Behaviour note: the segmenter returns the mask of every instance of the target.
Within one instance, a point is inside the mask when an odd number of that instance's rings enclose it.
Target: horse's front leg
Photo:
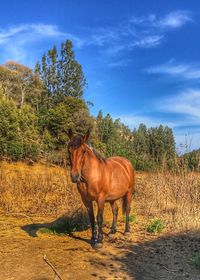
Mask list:
[[[90,221],[91,228],[92,232],[91,242],[94,243],[95,243],[97,239],[96,238],[96,232],[95,219],[93,207],[92,201],[88,201],[85,197],[82,197],[82,200],[84,204],[87,209]]]
[[[101,196],[98,199],[98,203],[97,201],[98,207],[97,219],[98,229],[98,236],[96,244],[93,246],[96,248],[100,248],[102,247],[103,239],[103,233],[102,229],[103,223],[103,214],[105,202],[105,198]]]
[[[92,233],[91,242],[94,243],[96,242],[96,230],[95,219],[93,207],[93,204],[91,200],[88,200],[87,195],[86,186],[83,184],[78,184],[78,189],[82,199],[83,203],[85,206],[87,210],[89,216],[91,227]]]
[[[88,201],[88,205],[87,208],[90,220],[91,227],[92,233],[91,242],[94,243],[95,243],[97,239],[96,238],[96,231],[95,220],[93,206],[93,205],[91,200],[89,203]]]

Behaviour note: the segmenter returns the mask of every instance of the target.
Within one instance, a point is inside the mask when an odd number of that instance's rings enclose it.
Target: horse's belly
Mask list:
[[[108,192],[106,198],[106,200],[115,200],[120,198],[124,196],[127,192],[130,185],[129,178],[123,174],[119,172],[113,172],[110,179],[109,187]]]

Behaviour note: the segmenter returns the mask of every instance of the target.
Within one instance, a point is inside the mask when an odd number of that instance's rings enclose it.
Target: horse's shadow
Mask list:
[[[66,234],[71,236],[74,237],[73,234],[74,231],[83,231],[88,229],[89,227],[89,222],[87,213],[84,211],[77,211],[74,213],[70,214],[66,214],[62,216],[51,222],[43,223],[34,223],[25,225],[20,228],[23,230],[30,235],[28,236],[34,237],[38,237],[39,232],[43,233],[59,235],[64,235]]]

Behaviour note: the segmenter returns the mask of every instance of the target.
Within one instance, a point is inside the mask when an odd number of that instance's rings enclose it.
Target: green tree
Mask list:
[[[29,68],[21,64],[17,63],[13,61],[9,61],[5,63],[5,67],[9,69],[9,70],[13,72],[13,75],[15,75],[17,79],[17,82],[15,83],[15,87],[13,91],[13,95],[16,95],[16,100],[19,104],[21,108],[22,107],[25,101],[26,96],[31,92],[33,80],[33,71]]]
[[[0,98],[0,156],[3,157],[9,157],[13,159],[14,160],[18,160],[22,158],[23,156],[23,146],[21,141],[19,124],[17,107],[16,106],[13,101],[7,99],[1,95]]]
[[[18,115],[20,134],[20,136],[23,148],[23,158],[27,158],[29,159],[36,160],[40,154],[41,142],[38,127],[38,118],[33,108],[29,105],[26,104],[19,110]]]
[[[60,56],[58,56],[56,47],[55,46],[49,51],[47,56],[44,54],[42,58],[41,77],[46,87],[48,94],[52,97],[51,101],[55,104],[64,101],[65,97],[73,97],[81,99],[83,96],[84,90],[86,86],[86,80],[83,73],[82,66],[76,61],[72,42],[69,40],[67,40],[61,44]]]

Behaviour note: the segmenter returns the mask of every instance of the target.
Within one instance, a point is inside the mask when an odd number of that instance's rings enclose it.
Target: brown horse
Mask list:
[[[123,210],[126,214],[125,235],[130,233],[129,217],[132,194],[135,188],[135,177],[133,168],[130,162],[126,159],[122,157],[112,157],[105,159],[102,157],[87,144],[89,140],[90,135],[89,131],[83,136],[78,135],[74,137],[72,130],[68,130],[68,135],[70,139],[68,146],[68,150],[70,159],[71,171],[71,176],[72,182],[76,183],[83,202],[87,209],[89,214],[92,231],[92,236],[91,240],[96,248],[102,247],[103,237],[102,227],[103,219],[103,213],[105,202],[109,202],[112,208],[113,218],[111,233],[116,233],[116,227],[118,211],[118,207],[115,201],[123,197]],[[98,211],[97,218],[98,230],[98,234],[96,239],[96,233],[95,220],[93,208],[93,201],[97,201]]]

